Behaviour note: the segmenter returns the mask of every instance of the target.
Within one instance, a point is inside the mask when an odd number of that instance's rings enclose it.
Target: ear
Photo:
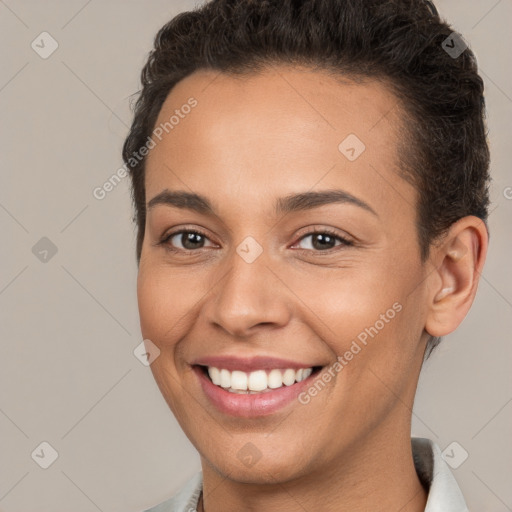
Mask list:
[[[429,307],[426,322],[425,329],[431,336],[440,337],[448,334],[456,329],[466,316],[474,300],[480,276],[486,258],[488,243],[488,231],[483,221],[475,216],[467,216],[453,224],[439,246],[432,246],[430,259],[436,269],[428,278],[429,282]]]

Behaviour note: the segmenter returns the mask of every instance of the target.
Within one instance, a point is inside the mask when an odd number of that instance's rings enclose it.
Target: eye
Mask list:
[[[315,230],[301,237],[298,243],[302,241],[310,239],[310,240],[303,249],[312,250],[316,252],[326,252],[338,246],[352,246],[353,242],[328,229],[318,229],[320,230]]]
[[[193,251],[205,247],[205,241],[209,240],[205,233],[195,230],[181,230],[165,235],[164,237],[159,243],[159,245],[165,245],[169,250],[178,251]],[[183,247],[178,247],[180,243]]]
[[[206,234],[198,230],[186,230],[182,229],[165,235],[157,245],[164,245],[168,250],[176,252],[190,252],[207,247],[211,247],[215,245],[211,242]],[[296,244],[291,248],[294,248],[303,241],[310,240],[301,248],[304,250],[318,252],[326,252],[340,246],[353,246],[353,242],[330,230],[324,228],[312,231],[302,236]],[[211,245],[205,245],[208,241]]]

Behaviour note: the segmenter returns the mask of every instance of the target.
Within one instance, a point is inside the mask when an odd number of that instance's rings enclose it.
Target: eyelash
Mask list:
[[[295,244],[310,236],[317,234],[323,234],[328,235],[340,241],[339,245],[326,250],[299,249],[297,250],[308,252],[314,252],[319,254],[326,253],[331,255],[333,251],[337,250],[336,247],[349,247],[354,245],[354,242],[341,236],[334,231],[327,228],[321,229],[314,229],[301,236]],[[190,254],[205,248],[204,247],[192,250],[188,249],[182,249],[173,247],[168,243],[174,236],[185,233],[198,235],[208,239],[207,234],[197,229],[180,229],[182,230],[175,231],[164,236],[156,245],[165,246],[166,250],[177,253]]]

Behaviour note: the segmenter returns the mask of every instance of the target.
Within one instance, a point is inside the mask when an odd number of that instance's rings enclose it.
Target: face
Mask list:
[[[178,111],[179,122],[166,131],[148,155],[146,170],[147,221],[138,277],[138,297],[142,334],[161,350],[151,367],[159,388],[187,436],[199,451],[204,465],[242,482],[284,481],[310,474],[321,474],[336,464],[355,464],[366,446],[374,449],[392,435],[410,436],[410,412],[425,345],[425,266],[421,263],[416,226],[417,191],[398,175],[397,146],[399,142],[400,112],[397,100],[381,82],[340,82],[321,72],[281,66],[250,77],[238,78],[202,70],[181,81],[167,97],[155,126],[168,121]],[[197,102],[193,109],[183,108],[192,96]]]

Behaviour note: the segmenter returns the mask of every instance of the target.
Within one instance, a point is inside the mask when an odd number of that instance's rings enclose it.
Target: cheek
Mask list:
[[[340,271],[335,278],[316,280],[314,288],[310,280],[304,280],[296,295],[307,298],[303,313],[308,316],[307,322],[315,326],[318,335],[338,357],[343,367],[344,377],[352,384],[364,379],[371,367],[391,381],[395,377],[399,380],[404,370],[417,356],[419,339],[422,333],[423,295],[422,287],[417,285],[423,280],[421,270],[411,257],[408,264],[400,263],[391,258],[363,269]]]
[[[375,333],[374,325],[380,336],[391,331],[396,319],[400,314],[400,306],[405,296],[405,283],[395,278],[389,278],[390,274],[386,268],[366,267],[368,268],[351,268],[334,271],[329,275],[314,279],[302,277],[296,279],[293,287],[306,306],[303,311],[310,310],[309,318],[317,327],[322,338],[331,345],[331,348],[340,354],[349,348],[351,340],[359,338],[363,342],[370,337],[369,331]]]
[[[358,308],[351,307],[347,315],[346,324],[350,327],[345,331],[339,330],[347,335],[337,341],[336,351],[339,356],[338,360],[343,367],[340,382],[340,401],[354,403],[354,414],[376,420],[384,415],[397,405],[397,400],[405,405],[412,399],[422,358],[422,347],[420,340],[422,332],[421,290],[409,295],[409,288],[404,281],[401,286],[391,287],[380,293],[376,298],[376,293],[367,295],[368,301],[365,306],[363,301]]]
[[[150,265],[146,263],[140,266],[137,282],[137,296],[141,331],[143,338],[151,340],[160,350],[160,354],[153,362],[150,367],[153,376],[165,400],[180,424],[184,425],[184,419],[187,415],[183,407],[184,400],[181,396],[182,387],[179,382],[179,358],[176,358],[179,341],[183,335],[183,324],[179,321],[184,318],[187,303],[182,292],[176,289],[175,281],[169,278],[169,272],[157,265]],[[182,329],[181,333],[178,329]]]
[[[173,343],[179,336],[179,320],[183,318],[189,308],[189,304],[186,299],[187,293],[187,288],[178,286],[176,280],[172,278],[169,272],[158,266],[145,265],[139,272],[137,282],[137,296],[141,330],[143,337],[150,339],[161,349]]]

